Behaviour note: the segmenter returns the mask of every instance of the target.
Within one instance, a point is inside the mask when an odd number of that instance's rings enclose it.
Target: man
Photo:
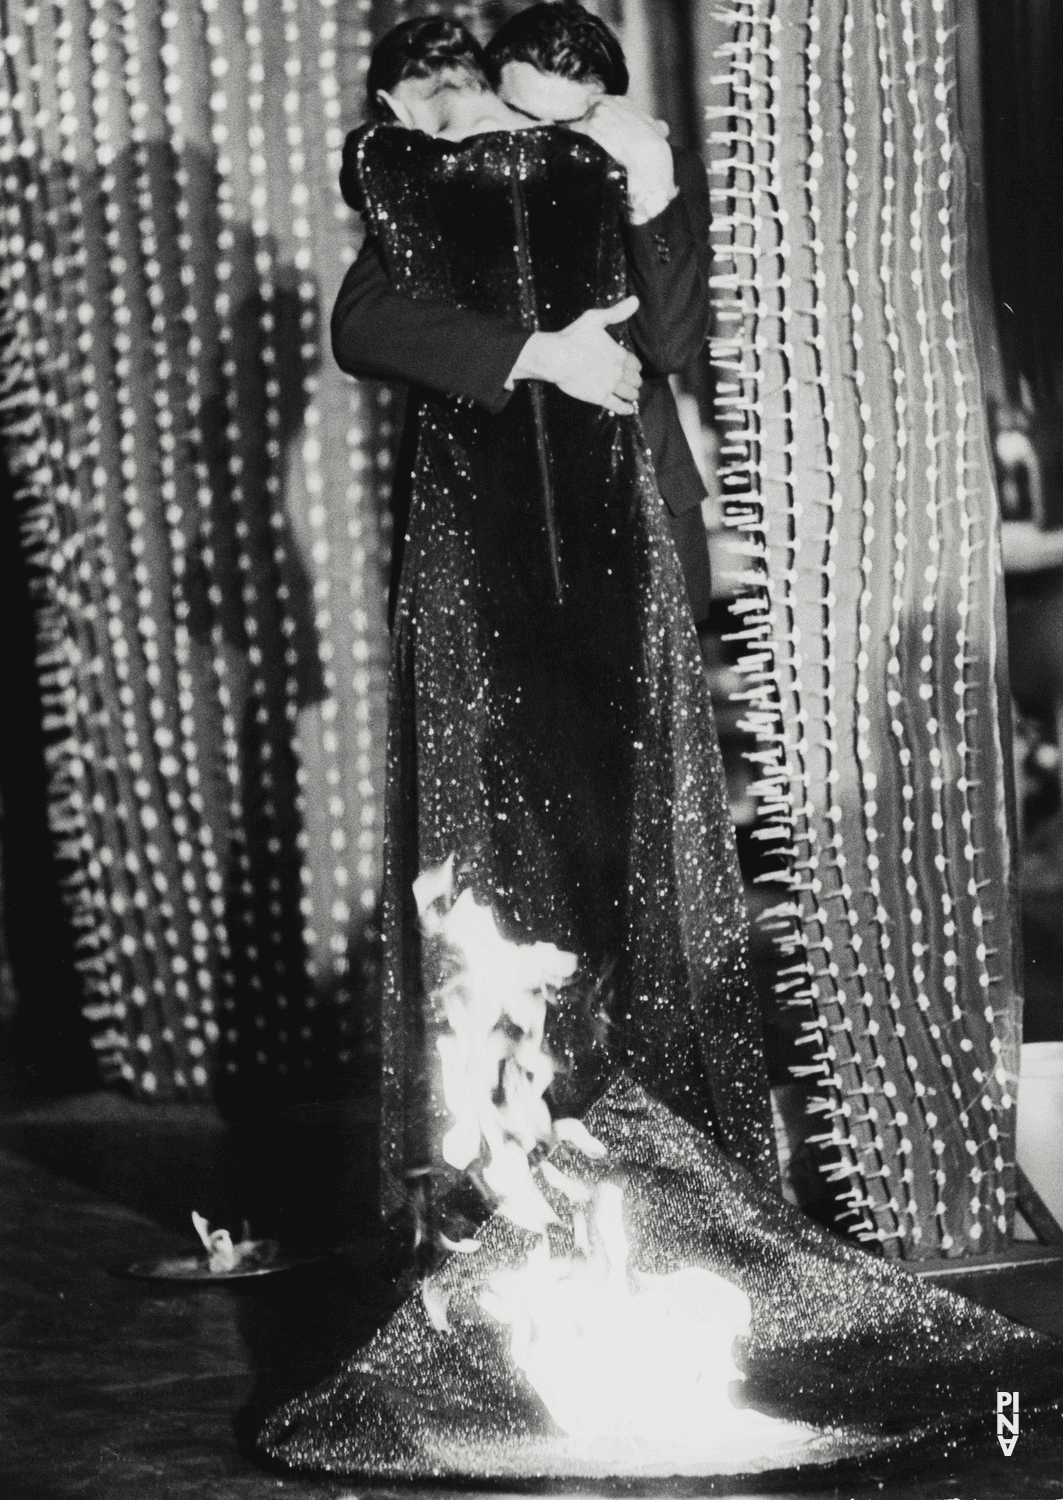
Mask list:
[[[699,507],[705,490],[684,435],[667,375],[684,368],[703,346],[708,326],[708,192],[704,169],[694,153],[673,153],[660,131],[625,100],[629,77],[621,48],[604,24],[575,3],[543,3],[521,12],[502,27],[487,48],[487,62],[502,98],[510,107],[539,122],[568,123],[595,140],[626,169],[630,213],[625,235],[632,297],[612,309],[593,310],[559,333],[533,333],[510,321],[442,303],[414,301],[394,292],[378,249],[370,236],[344,279],[332,317],[333,350],[340,367],[354,375],[407,382],[415,395],[418,386],[464,396],[494,413],[502,409],[518,379],[551,381],[572,397],[626,413],[638,407],[697,623],[707,615],[711,590],[708,554]],[[372,67],[366,83],[374,112],[431,134],[445,134],[446,71],[427,78],[411,73],[385,93],[375,88]],[[413,424],[410,409],[400,449],[393,506],[396,521],[391,590],[394,601],[406,518]],[[610,337],[607,326],[628,318],[637,361]],[[458,56],[448,62],[455,82],[467,82],[468,70]],[[340,182],[351,202],[353,174],[346,166]],[[389,77],[402,75],[401,60],[388,57]],[[392,45],[402,48],[403,28],[396,28]]]

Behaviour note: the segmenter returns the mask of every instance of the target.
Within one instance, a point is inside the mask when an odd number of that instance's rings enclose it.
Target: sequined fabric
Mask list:
[[[410,887],[418,872],[455,854],[460,882],[492,905],[512,935],[551,941],[578,953],[603,1015],[568,1000],[554,1016],[550,1044],[564,1066],[553,1103],[567,1112],[584,1108],[622,1064],[683,1115],[711,1132],[729,1154],[770,1178],[775,1174],[757,1003],[747,964],[747,924],[713,718],[674,549],[638,423],[523,381],[499,417],[459,399],[424,397],[410,521],[396,620],[390,698],[385,874],[383,1160],[386,1209],[399,1207],[408,1175],[436,1161],[443,1116],[433,1064],[438,1018],[430,1013]],[[453,145],[390,126],[366,131],[357,154],[367,225],[379,238],[395,285],[413,297],[444,298],[550,330],[627,294],[621,227],[623,175],[594,144],[556,127],[494,133]],[[561,598],[556,600],[546,518],[556,516]]]
[[[591,1131],[609,1150],[597,1165],[563,1147],[550,1158],[571,1178],[622,1181],[626,1232],[639,1271],[664,1272],[691,1265],[708,1267],[744,1289],[754,1310],[744,1357],[744,1405],[816,1427],[817,1435],[780,1463],[746,1462],[741,1471],[819,1465],[900,1449],[934,1434],[936,1444],[963,1433],[971,1417],[990,1423],[997,1387],[1018,1391],[1026,1431],[1058,1400],[1063,1363],[1060,1343],[1019,1327],[824,1232],[722,1154],[711,1142],[626,1080],[618,1080],[586,1117]],[[327,1384],[287,1405],[270,1420],[260,1441],[265,1453],[289,1466],[377,1476],[590,1476],[729,1471],[703,1458],[696,1466],[646,1466],[633,1446],[621,1462],[590,1459],[558,1432],[508,1356],[509,1331],[482,1310],[478,1294],[493,1272],[524,1259],[532,1238],[497,1216],[481,1229],[477,1254],[453,1256],[428,1282],[429,1301],[446,1309],[450,1332],[432,1327],[422,1295],[413,1297],[378,1335]],[[548,1193],[563,1225],[552,1242],[556,1254],[571,1250],[570,1210],[562,1196]]]

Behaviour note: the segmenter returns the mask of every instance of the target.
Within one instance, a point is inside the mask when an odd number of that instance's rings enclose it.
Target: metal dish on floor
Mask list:
[[[275,1241],[255,1241],[242,1253],[231,1268],[211,1270],[209,1256],[201,1252],[137,1262],[127,1268],[125,1274],[138,1279],[177,1281],[188,1283],[220,1283],[280,1273],[305,1264],[320,1257],[282,1254]]]

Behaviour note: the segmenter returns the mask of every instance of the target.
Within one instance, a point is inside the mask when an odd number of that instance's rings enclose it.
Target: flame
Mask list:
[[[628,1464],[633,1452],[648,1462],[704,1461],[747,1456],[759,1458],[790,1452],[816,1435],[815,1430],[735,1406],[730,1389],[744,1378],[734,1362],[734,1340],[749,1333],[752,1306],[742,1290],[708,1269],[690,1266],[662,1276],[629,1270],[620,1186],[606,1181],[596,1190],[589,1254],[554,1258],[544,1235],[521,1267],[493,1274],[479,1298],[486,1311],[511,1329],[510,1354],[576,1451],[615,1452]]]
[[[482,1157],[481,1177],[498,1199],[498,1210],[530,1232],[541,1233],[558,1220],[532,1177],[527,1156],[539,1145],[566,1139],[592,1155],[604,1152],[577,1121],[553,1122],[544,1095],[554,1076],[554,1065],[543,1044],[547,1006],[578,965],[575,956],[544,942],[516,944],[502,936],[490,907],[479,904],[468,888],[453,900],[453,858],[420,876],[413,888],[425,933],[440,940],[455,963],[455,972],[436,989],[434,997],[445,1015],[448,1031],[437,1038],[444,1099],[453,1120],[442,1141],[443,1160],[462,1171]]]
[[[235,1269],[238,1257],[238,1247],[234,1245],[229,1231],[223,1228],[211,1231],[208,1220],[192,1210],[192,1221],[198,1235],[208,1254],[208,1268],[213,1273],[228,1273]]]

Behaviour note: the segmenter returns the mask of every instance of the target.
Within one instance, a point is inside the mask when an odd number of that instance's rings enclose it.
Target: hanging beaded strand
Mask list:
[[[123,253],[123,224],[129,240],[139,245],[140,227],[129,207],[124,208],[115,168],[117,157],[108,123],[110,78],[106,70],[112,44],[105,0],[88,0],[93,14],[94,45],[101,59],[94,73],[97,157],[102,168],[108,293],[114,325],[111,338],[115,378],[114,395],[119,454],[119,484],[135,597],[140,666],[136,681],[146,684],[151,734],[158,726],[172,736],[171,715],[163,693],[151,574],[145,560],[145,512],[141,485],[143,456],[152,452],[150,437],[137,417],[135,395],[131,385],[134,313],[126,286],[128,264]],[[128,656],[122,656],[119,689],[127,763],[138,808],[139,850],[127,852],[126,863],[137,882],[133,903],[139,912],[139,942],[128,930],[122,944],[132,957],[138,945],[146,951],[145,977],[158,1012],[151,1023],[168,1052],[171,1081],[181,1092],[188,1088],[190,1065],[184,1026],[174,1028],[167,1013],[172,997],[176,997],[187,967],[175,921],[176,910],[158,839],[160,822],[153,785],[156,745],[144,737]],[[111,621],[121,618],[117,570],[104,563],[100,579],[113,603]],[[157,1073],[150,1068],[141,1075],[141,1086],[150,1093],[158,1087]],[[180,815],[184,815],[185,799],[177,792]],[[144,197],[133,181],[137,199]]]
[[[214,155],[215,209],[218,220],[216,247],[214,314],[220,356],[219,383],[226,416],[224,440],[226,494],[235,549],[243,633],[247,643],[249,712],[265,740],[270,723],[269,695],[259,637],[258,597],[248,545],[250,526],[244,453],[245,437],[241,423],[240,387],[232,303],[236,217],[236,192],[231,151],[230,103],[226,82],[233,46],[223,26],[219,0],[198,0],[212,83],[208,99]],[[254,800],[263,816],[268,840],[278,837],[277,809],[267,793],[267,763],[260,754],[252,767],[237,760],[235,787],[241,796],[230,798],[232,854],[235,863],[234,900],[229,937],[234,964],[238,958],[251,990],[261,992],[260,956],[255,931],[255,910],[261,905],[260,884],[262,873],[248,845],[245,807]],[[237,978],[233,972],[225,977],[222,1004],[226,1075],[239,1071],[236,1050],[242,1039],[235,1025]],[[211,637],[220,653],[223,641],[219,616],[225,600],[220,582],[209,597],[214,613]],[[202,495],[200,504],[212,514],[217,502],[213,494]],[[209,566],[216,565],[215,548],[207,541]]]
[[[316,948],[311,874],[306,859],[306,814],[305,775],[298,742],[299,689],[296,629],[284,574],[288,562],[282,489],[278,355],[276,343],[276,302],[275,257],[269,232],[264,84],[266,80],[259,0],[244,0],[244,40],[248,57],[248,133],[252,215],[251,224],[261,312],[259,354],[265,391],[266,469],[264,485],[283,644],[284,729],[295,775],[293,810],[298,825],[296,857],[302,934],[308,955]],[[293,982],[299,986],[301,1002],[306,1000],[305,984],[313,971],[295,976],[283,951],[281,842],[272,837],[267,844],[270,857],[269,898],[272,1002],[282,1031]],[[270,713],[264,700],[257,711],[263,731],[261,780],[266,814],[271,823],[276,819],[276,775],[270,763],[273,749],[266,732]],[[248,651],[256,665],[261,664],[261,644],[253,639]],[[260,1067],[270,1061],[262,1045],[254,1056]],[[277,1059],[278,1072],[288,1072],[288,1059],[282,1053]]]
[[[92,796],[94,811],[112,825],[108,841],[100,856],[106,865],[111,919],[125,929],[119,944],[121,959],[112,964],[111,981],[119,1007],[126,992],[140,1016],[146,1017],[151,987],[158,997],[163,987],[154,969],[150,932],[142,948],[130,928],[142,922],[149,903],[143,880],[142,838],[152,816],[149,787],[137,773],[144,760],[136,715],[131,663],[135,660],[126,634],[108,518],[113,477],[103,460],[104,402],[96,370],[98,356],[93,331],[98,319],[88,281],[88,239],[76,169],[77,118],[67,117],[63,129],[67,144],[63,152],[68,174],[67,212],[81,331],[78,343],[87,435],[87,453],[91,458],[91,521],[86,534],[94,546],[84,565],[84,580],[96,596],[89,609],[94,620],[103,604],[110,641],[105,666],[114,677],[116,689],[105,686],[103,659],[91,676],[97,694],[94,718],[103,750],[101,769],[107,780]],[[112,145],[108,32],[106,16],[95,13],[89,24],[93,126],[96,159],[102,169],[103,220],[110,260],[119,252],[119,208],[111,195],[115,149]],[[128,1040],[137,1031],[136,1066],[129,1056],[121,1064],[122,1076],[152,1094],[158,1087],[158,1075],[150,1065],[152,1027],[135,1019],[121,1029]],[[129,815],[121,778],[131,769],[135,774],[134,798],[141,801],[140,815],[134,822]],[[120,766],[113,742],[111,703],[119,698],[124,755]],[[73,112],[75,98],[66,78],[59,105]],[[57,0],[56,12],[63,11],[63,34],[71,33],[66,0]]]
[[[835,991],[831,943],[819,898],[823,888],[817,830],[813,824],[808,732],[812,715],[804,696],[802,632],[798,619],[804,504],[795,491],[794,413],[798,397],[792,327],[790,255],[788,210],[784,206],[778,154],[779,16],[767,10],[764,20],[768,32],[762,50],[766,66],[761,88],[766,108],[765,152],[756,203],[757,233],[763,236],[765,222],[772,223],[776,248],[768,250],[780,266],[773,291],[779,302],[780,335],[774,343],[762,335],[758,340],[763,355],[770,347],[782,363],[781,407],[783,476],[775,480],[783,492],[782,538],[776,545],[782,553],[781,568],[769,562],[767,586],[786,625],[775,648],[777,691],[782,708],[782,745],[788,776],[785,795],[778,799],[780,815],[790,818],[793,847],[787,858],[794,913],[800,923],[803,940],[796,962],[783,971],[776,991],[787,1005],[809,1013],[801,1023],[801,1044],[819,1049],[809,1065],[800,1065],[801,1077],[831,1075],[837,1050],[827,1038],[827,1023],[812,1001]],[[762,451],[759,484],[770,482],[766,451]],[[844,1151],[849,1141],[842,1136],[834,1144]]]
[[[938,182],[944,201],[939,217],[942,225],[940,275],[943,285],[940,311],[948,330],[944,341],[953,391],[955,504],[962,533],[960,544],[961,572],[955,636],[955,722],[958,729],[955,750],[960,772],[956,785],[961,801],[962,846],[979,987],[982,993],[984,1029],[978,1050],[989,1051],[995,1062],[989,1077],[975,1066],[964,1110],[978,1106],[990,1117],[987,1142],[982,1142],[991,1170],[972,1160],[970,1174],[974,1188],[971,1209],[979,1213],[982,1182],[986,1184],[985,1208],[1002,1234],[1008,1230],[1008,1186],[993,1179],[1004,1168],[999,1153],[997,1116],[1013,1108],[1007,1075],[999,1061],[1001,1042],[997,1032],[998,1019],[1011,1019],[1007,1009],[998,1017],[989,994],[994,980],[988,967],[987,920],[978,895],[983,885],[980,854],[972,842],[977,788],[968,733],[978,710],[967,700],[973,688],[967,672],[972,664],[968,622],[973,610],[974,559],[981,544],[971,535],[976,526],[978,496],[967,476],[978,469],[972,459],[970,416],[956,327],[955,284],[960,273],[950,229],[957,213],[953,157],[956,151],[947,103],[956,82],[946,50],[951,35],[944,25],[945,0],[931,0],[934,14],[934,95],[939,107],[935,119],[942,170]],[[955,982],[945,984],[952,994],[954,1022],[969,1021],[956,1004]],[[964,1054],[975,1050],[971,1038],[964,1033],[957,1044]],[[975,1224],[970,1231],[973,1238],[981,1238],[982,1224]],[[988,663],[979,663],[988,679]]]
[[[842,133],[844,144],[844,186],[843,263],[849,302],[858,442],[855,458],[863,518],[859,540],[855,709],[857,770],[860,782],[862,830],[868,853],[861,858],[870,869],[870,895],[876,909],[874,930],[882,958],[890,945],[885,921],[879,916],[881,887],[877,877],[879,832],[876,823],[877,777],[868,765],[871,691],[868,683],[872,563],[875,505],[872,489],[876,476],[871,408],[868,401],[864,365],[864,311],[857,258],[860,203],[859,154],[857,144],[857,93],[854,76],[854,17],[851,0],[846,0],[842,21],[841,72]],[[896,1089],[885,1054],[886,1037],[880,1041],[881,1023],[872,1015],[877,1003],[869,987],[870,971],[862,953],[859,913],[850,898],[845,904],[845,917],[850,927],[854,986],[865,1009],[863,1043],[870,1055],[869,1070],[878,1076],[869,1083],[864,1120],[875,1150],[875,1171],[882,1183],[877,1226],[869,1238],[903,1240],[909,1232],[906,1221],[918,1215],[911,1189],[913,1177],[904,1160],[914,1147],[905,1132],[909,1118],[896,1102]],[[842,502],[836,486],[841,471],[837,439],[828,439],[828,462],[835,518]],[[899,1159],[902,1164],[900,1179],[904,1203],[899,1201],[883,1168]],[[890,1130],[896,1141],[888,1149],[881,1131]],[[820,299],[817,309],[821,329],[827,312]],[[816,237],[819,255],[822,251],[817,217]],[[916,1225],[913,1239],[922,1238]]]
[[[302,476],[307,498],[311,564],[313,568],[314,627],[324,698],[320,705],[322,759],[326,789],[328,848],[338,860],[347,846],[347,809],[340,760],[339,708],[334,660],[330,538],[321,465],[322,407],[319,394],[320,379],[313,366],[319,355],[318,287],[314,274],[310,208],[311,196],[306,177],[306,134],[299,83],[303,70],[297,0],[283,0],[286,89],[284,100],[295,264],[298,278],[301,376],[305,428],[301,446]],[[351,915],[346,894],[333,872],[331,897],[326,902],[329,929],[324,945],[329,956],[328,992],[335,1007],[338,1026],[345,1029],[350,998],[347,963]],[[312,930],[308,922],[304,935],[308,950],[308,973],[320,980],[316,958],[311,953]],[[319,73],[319,87],[326,119],[331,111],[328,75]],[[311,1066],[312,1052],[305,1050],[302,1064]],[[310,1041],[311,1029],[304,1024],[302,1040]],[[307,1000],[313,1009],[314,995]]]
[[[832,1123],[828,1132],[808,1137],[811,1143],[832,1149],[840,1159],[828,1174],[831,1181],[851,1181],[844,1217],[854,1220],[851,1233],[872,1238],[876,1227],[867,1213],[877,1207],[862,1186],[857,1154],[867,1146],[857,1128],[867,1119],[854,1120],[853,1099],[863,1100],[863,1076],[841,985],[841,973],[829,934],[830,917],[824,902],[840,898],[847,916],[852,900],[845,874],[845,853],[833,844],[821,854],[812,815],[811,784],[807,766],[809,713],[799,698],[796,707],[802,751],[803,840],[807,853],[794,866],[800,880],[795,890],[809,899],[803,922],[815,922],[820,934],[810,951],[823,950],[820,967],[812,966],[807,1006],[812,1015],[801,1023],[800,1045],[819,1045],[821,1069],[828,1063],[825,1092],[810,1100],[810,1113],[825,1115]],[[798,564],[806,534],[803,502],[794,495],[788,530],[797,546],[788,559],[792,590],[796,597],[799,568],[815,585],[823,618],[823,709],[821,727],[827,764],[826,787],[837,784],[836,747],[833,737],[836,710],[832,656],[834,645],[834,555],[837,550],[839,439],[825,373],[826,358],[823,253],[819,174],[823,164],[823,80],[819,69],[821,25],[812,7],[807,15],[808,41],[804,51],[805,106],[809,147],[802,204],[810,226],[811,278],[810,342],[814,372],[817,417],[826,454],[822,478],[827,527],[818,544],[818,562]],[[790,633],[792,692],[799,693],[807,649],[795,617]],[[812,1067],[801,1063],[794,1070],[797,1077],[819,1077]],[[856,1075],[847,1081],[838,1070],[843,1067]],[[853,968],[859,969],[860,955],[852,951]],[[840,815],[834,824],[836,840],[841,834]],[[829,888],[831,873],[838,877],[834,890]]]
[[[756,313],[756,301],[747,295],[758,279],[754,125],[757,115],[751,102],[755,86],[751,26],[754,10],[751,2],[733,14],[737,35],[720,53],[729,64],[732,104],[707,112],[709,120],[722,115],[735,128],[710,130],[710,143],[728,153],[713,161],[709,172],[727,178],[726,185],[712,189],[713,198],[726,200],[727,214],[714,211],[712,229],[717,238],[713,245],[714,262],[731,267],[712,276],[717,322],[735,328],[732,333],[716,335],[712,345],[713,361],[720,372],[715,397],[719,421],[727,426],[719,476],[723,490],[725,524],[738,535],[728,545],[730,551],[760,565],[737,576],[738,592],[731,611],[743,625],[745,614],[762,615],[766,606],[764,563],[766,555],[762,510],[753,477],[754,450],[758,442],[755,349],[743,330]],[[770,647],[763,644],[764,624],[759,621],[729,637],[741,640],[745,652],[737,667],[750,685],[740,697],[747,704],[746,715],[768,737],[776,725]],[[761,787],[776,786],[778,751],[774,748],[753,753],[760,757]],[[739,178],[748,179],[749,187],[740,186]]]
[[[771,574],[766,571],[767,539],[759,478],[761,357],[768,340],[758,325],[764,287],[759,265],[763,221],[759,209],[758,123],[765,120],[770,145],[772,111],[762,78],[764,52],[753,25],[763,20],[753,1],[728,13],[735,34],[717,53],[727,65],[732,103],[707,112],[710,120],[722,116],[732,128],[709,132],[714,157],[709,174],[727,178],[726,184],[710,189],[716,207],[713,214],[713,259],[727,268],[710,277],[719,332],[712,341],[712,357],[719,373],[716,401],[720,420],[729,429],[720,451],[725,523],[734,534],[726,548],[746,561],[745,569],[732,577],[739,590],[731,608],[744,627],[727,637],[741,642],[744,652],[737,666],[747,685],[733,696],[746,705],[743,725],[762,745],[746,755],[758,768],[750,790],[757,801],[760,826],[754,833],[777,846],[788,844],[794,834],[794,769],[789,763],[780,719]],[[807,1003],[808,957],[797,923],[799,908],[791,902],[763,913],[762,922],[791,963],[778,982],[791,1003]],[[783,866],[762,878],[792,886],[796,881],[783,848]]]
[[[913,187],[914,203],[911,216],[913,248],[917,245],[911,279],[915,294],[928,462],[926,472],[929,490],[926,512],[931,527],[928,545],[932,557],[923,574],[928,589],[920,602],[924,621],[921,633],[923,652],[919,661],[918,699],[928,708],[926,730],[931,742],[928,753],[931,769],[933,867],[940,877],[940,889],[935,893],[948,923],[956,904],[944,834],[942,755],[937,740],[940,708],[935,677],[937,590],[941,544],[941,479],[939,455],[944,435],[937,425],[942,410],[936,387],[931,338],[932,322],[927,293],[927,273],[922,263],[922,248],[925,237],[926,199],[932,196],[928,169],[930,152],[920,96],[916,83],[919,67],[912,0],[901,0],[902,31],[914,146],[912,158],[916,171]],[[962,1113],[962,1094],[950,1048],[954,1041],[941,1046],[942,1030],[929,1016],[931,1001],[922,989],[926,978],[923,959],[935,956],[913,936],[913,979],[920,988],[919,1004],[928,1018],[929,1032],[938,1047],[940,1062],[949,1075],[950,1089]],[[910,868],[905,883],[913,905],[911,916],[914,927],[922,915],[919,903],[933,898],[931,891],[921,890]],[[951,944],[942,957],[941,988],[954,996],[956,951]],[[944,1225],[944,1215],[938,1215],[943,1226],[941,1245],[949,1250],[955,1238]],[[953,1001],[953,1013],[946,1036],[964,1020]],[[968,1232],[977,1240],[983,1231],[976,1222]],[[960,1125],[966,1132],[967,1122],[961,1118]],[[913,822],[909,811],[905,827]]]
[[[148,301],[154,384],[152,396],[159,489],[168,541],[174,660],[177,694],[176,727],[159,713],[159,699],[152,700],[153,737],[157,752],[154,765],[165,791],[185,908],[192,922],[202,921],[211,880],[217,881],[218,863],[203,803],[196,729],[194,683],[191,669],[190,608],[185,585],[189,546],[185,528],[176,457],[178,449],[170,387],[173,376],[165,291],[159,257],[159,235],[162,231],[151,182],[146,121],[149,110],[142,97],[140,44],[137,29],[136,0],[122,0],[121,38],[124,54],[125,91],[128,102],[140,268]],[[201,963],[189,984],[190,966],[169,894],[160,890],[175,998],[179,1002],[189,1063],[176,1077],[180,1087],[189,1079],[194,1089],[205,1090],[208,1080],[203,1022],[214,1014],[214,975]],[[180,121],[180,78],[172,66],[163,57],[165,90],[170,116]],[[148,568],[137,560],[138,608],[150,616],[152,607]],[[154,630],[145,676],[152,688],[161,693],[162,675]],[[172,752],[179,743],[180,759]]]
[[[731,607],[742,628],[727,638],[740,641],[745,652],[737,667],[749,682],[747,715],[770,733],[777,720],[772,707],[771,624],[764,616],[770,605],[765,592],[763,514],[753,468],[760,437],[755,340],[745,336],[744,326],[756,318],[759,286],[755,124],[760,114],[752,101],[760,86],[754,79],[753,30],[756,0],[749,0],[729,13],[736,26],[736,39],[721,50],[729,66],[733,104],[708,112],[710,121],[718,113],[733,123],[733,130],[710,130],[710,143],[728,153],[722,157],[717,151],[709,172],[729,179],[712,194],[727,201],[728,214],[713,213],[713,232],[724,237],[713,244],[714,261],[731,266],[711,278],[718,322],[736,326],[733,334],[716,336],[712,346],[714,362],[721,373],[715,398],[720,421],[727,426],[720,477],[724,493],[724,522],[741,537],[729,543],[730,550],[762,565],[738,577],[739,592]],[[758,754],[764,783],[768,782],[779,755],[775,748]],[[748,178],[749,187],[740,187],[739,178]]]
[[[801,788],[797,840],[805,845],[808,857],[796,861],[798,906],[810,961],[810,1018],[801,1023],[801,1043],[819,1047],[810,1064],[801,1064],[794,1070],[798,1077],[823,1078],[826,1088],[812,1106],[832,1120],[831,1130],[809,1139],[836,1152],[839,1160],[823,1166],[830,1182],[850,1180],[849,1213],[857,1218],[856,1235],[884,1240],[897,1237],[894,1217],[876,1227],[862,1215],[872,1204],[866,1185],[884,1178],[880,1136],[872,1126],[876,1112],[871,1104],[863,1115],[853,1115],[870,1092],[848,1009],[840,960],[843,956],[859,969],[861,940],[855,929],[852,891],[847,880],[841,810],[833,792],[840,778],[837,740],[835,586],[839,503],[834,484],[839,464],[832,403],[821,385],[819,406],[828,458],[824,498],[828,521],[821,537],[810,531],[803,501],[788,487],[789,566],[783,571],[793,603],[786,641],[790,681],[783,688],[794,708],[783,716],[794,721]],[[820,136],[819,16],[810,12],[806,102],[811,149],[804,202],[817,244],[819,233],[818,172],[823,160],[811,130]],[[826,846],[821,846],[813,817],[811,777],[808,765],[808,731],[812,716],[804,701],[811,672],[819,669],[822,684],[814,691],[823,706],[815,716],[825,758],[826,820],[830,831]],[[807,658],[796,616],[806,580],[816,589],[822,662]],[[832,931],[837,930],[825,902],[841,901],[845,950],[837,951]],[[782,203],[783,181],[776,161],[768,186],[771,201]],[[798,393],[795,379],[783,386],[788,411],[795,411]],[[815,323],[812,338],[817,365],[824,354]],[[813,562],[803,556],[807,541],[817,550]],[[875,1206],[880,1214],[889,1207],[879,1196]],[[792,370],[794,352],[790,344],[787,363]],[[796,455],[790,418],[791,452]],[[858,1158],[871,1153],[871,1165]]]
[[[344,496],[346,537],[350,544],[348,579],[348,616],[352,665],[351,723],[347,729],[347,756],[352,759],[359,811],[354,873],[348,848],[336,849],[332,872],[334,900],[344,903],[349,923],[354,920],[349,895],[353,872],[361,888],[362,917],[375,904],[378,832],[378,790],[374,782],[373,687],[370,633],[372,616],[368,590],[378,565],[370,544],[372,529],[367,516],[371,494],[364,481],[367,464],[364,436],[368,414],[358,381],[344,380],[348,479]],[[338,31],[335,0],[320,0],[320,88],[333,219],[345,232],[340,243],[341,269],[345,269],[353,257],[352,215],[341,195],[339,184],[343,137],[341,124],[336,44]],[[339,984],[337,995],[344,1005],[351,1000],[348,938],[342,953],[334,949],[333,967]],[[354,1054],[353,1018],[341,1010],[340,1063],[346,1065]],[[339,766],[328,766],[328,783],[339,778]],[[365,52],[358,62],[369,61]]]
[[[174,400],[180,412],[179,448],[186,454],[195,500],[194,524],[198,558],[204,568],[210,615],[211,670],[218,707],[228,815],[227,829],[232,849],[230,857],[247,870],[238,743],[220,613],[224,591],[215,551],[214,495],[201,422],[203,402],[200,367],[203,350],[196,299],[196,275],[193,257],[192,208],[189,199],[189,161],[181,91],[180,14],[173,4],[166,3],[159,14],[166,136],[173,177],[172,220],[167,227],[181,256],[181,304],[169,332],[180,345],[184,400]],[[193,956],[204,1041],[211,1048],[218,1042],[219,1030],[212,972],[212,951],[217,952],[222,990],[230,999],[235,982],[222,871],[211,840],[204,841],[205,884],[209,893],[205,904],[189,896]],[[187,611],[187,601],[175,597],[175,607]],[[201,1061],[193,1066],[193,1080],[200,1083],[196,1069],[206,1067]]]
[[[387,585],[380,559],[390,557],[393,542],[391,506],[373,506],[382,483],[381,459],[385,467],[392,461],[389,449],[375,454],[362,437],[375,429],[379,437],[389,438],[390,392],[382,388],[377,394],[378,410],[371,415],[365,396],[352,385],[352,425],[349,432],[350,497],[359,511],[350,523],[356,561],[365,581],[356,604],[362,631],[379,609],[382,619],[387,617]],[[355,671],[360,694],[357,711],[356,741],[363,812],[358,837],[358,868],[364,911],[368,914],[375,904],[380,873],[382,826],[382,795],[374,780],[376,742],[371,717],[372,703],[383,699],[383,684],[378,685],[374,678],[386,678],[386,656],[374,666],[370,638],[365,633],[356,638]],[[357,37],[360,52],[356,62],[360,95],[364,95],[364,80],[369,68],[372,33],[363,26]],[[372,10],[372,0],[358,0],[358,11],[367,24]],[[395,22],[407,18],[407,0],[397,0]],[[370,604],[372,596],[370,580],[376,580],[377,599]]]
[[[899,662],[900,626],[904,607],[903,586],[906,568],[907,454],[909,440],[904,370],[900,358],[898,312],[893,289],[897,270],[894,249],[899,236],[895,178],[900,150],[899,110],[895,96],[897,68],[884,0],[875,0],[878,66],[877,78],[883,134],[884,175],[879,244],[879,273],[890,380],[894,394],[890,408],[894,456],[891,487],[894,498],[894,517],[891,614],[888,638],[891,653],[886,664],[889,683],[885,700],[891,716],[891,734],[897,743],[896,767],[900,775],[904,805],[910,806],[914,795],[910,753],[906,753],[906,732],[900,715]],[[920,1064],[907,1038],[909,1019],[904,1011],[891,956],[890,917],[884,905],[878,855],[870,867],[869,886],[875,909],[878,944],[897,1050],[909,1079],[932,1155],[940,1162],[946,1148],[938,1129],[939,1120],[930,1107],[927,1088],[920,1075]],[[907,868],[911,861],[911,829],[902,824],[902,848],[910,852],[902,864]],[[923,1235],[922,1226],[913,1222],[912,1240],[919,1244]],[[935,1168],[941,1175],[938,1187],[944,1184],[943,1168]]]

